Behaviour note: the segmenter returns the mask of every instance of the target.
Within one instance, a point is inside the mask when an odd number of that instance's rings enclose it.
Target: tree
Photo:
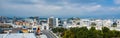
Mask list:
[[[91,31],[95,31],[97,29],[95,27],[91,27],[90,30]]]
[[[95,27],[91,27],[88,32],[88,38],[102,38],[102,31],[98,30],[97,31]]]
[[[80,30],[76,35],[77,38],[88,38],[88,32],[86,31]]]
[[[112,27],[117,27],[117,23],[115,21],[112,25]]]
[[[62,35],[63,38],[114,38],[118,37],[119,38],[120,36],[120,31],[112,30],[110,30],[110,29],[106,27],[102,27],[102,30],[96,30],[96,28],[95,27],[91,27],[88,31],[87,27],[79,27],[81,28],[77,27],[73,27],[75,28],[71,28],[64,30],[66,28],[54,28],[57,34],[58,33],[63,33],[59,35]]]
[[[88,28],[86,27],[83,27],[79,28],[79,30],[88,31]]]
[[[74,32],[73,34],[70,30],[66,30],[68,31],[65,31],[65,33],[63,37],[64,38],[74,38]]]
[[[62,34],[66,29],[61,27],[58,27],[54,28],[51,30],[59,36],[63,36],[63,34]]]
[[[75,35],[75,37],[73,38],[76,38],[77,34],[76,36],[77,32],[81,31],[80,30],[79,27],[73,27],[75,28],[70,28],[70,31],[74,33]]]
[[[92,21],[91,26],[96,26],[97,24],[93,22]]]
[[[112,30],[113,31],[109,31],[111,32],[111,36],[114,37],[120,37],[120,31]]]
[[[55,28],[54,28],[51,30],[55,33],[57,33],[57,29]]]
[[[97,38],[103,38],[103,32],[101,30],[97,30]]]
[[[88,36],[88,31],[87,27],[82,27],[80,28],[79,29],[79,30],[76,35],[76,38],[87,38]]]
[[[91,27],[89,31],[88,32],[88,38],[97,38],[97,35],[95,27]]]
[[[110,35],[109,30],[110,32],[109,28],[105,27],[102,27],[103,37],[104,38],[110,38]]]
[[[102,27],[103,34],[104,33],[111,31],[110,30],[110,29],[106,27]]]

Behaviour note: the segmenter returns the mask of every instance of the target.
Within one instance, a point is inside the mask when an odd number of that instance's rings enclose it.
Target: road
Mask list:
[[[35,36],[38,38],[47,38],[47,36],[43,34],[39,36]]]
[[[42,33],[46,35],[47,37],[48,38],[56,38],[56,36],[55,36],[48,30],[42,30]]]

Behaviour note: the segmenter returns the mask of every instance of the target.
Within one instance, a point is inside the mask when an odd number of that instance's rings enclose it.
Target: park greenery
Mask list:
[[[120,38],[120,31],[112,30],[110,30],[110,29],[106,27],[102,27],[102,30],[98,30],[94,27],[92,27],[89,29],[86,27],[80,27],[68,28],[68,29],[60,27],[56,27],[58,28],[54,28],[51,30],[59,36],[63,38]]]

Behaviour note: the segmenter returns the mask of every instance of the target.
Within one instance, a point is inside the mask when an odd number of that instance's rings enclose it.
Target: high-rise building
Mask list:
[[[50,28],[57,27],[58,27],[59,23],[57,22],[59,22],[58,18],[57,18],[52,17],[48,18],[48,24]]]
[[[50,17],[49,19],[48,17],[48,22],[49,28],[53,28],[53,23],[54,17]]]
[[[3,23],[7,22],[8,19],[6,18],[8,17],[0,16],[0,22]]]
[[[55,19],[55,20],[55,23],[56,21],[55,26],[58,27],[59,25],[58,21],[59,22],[58,18]]]

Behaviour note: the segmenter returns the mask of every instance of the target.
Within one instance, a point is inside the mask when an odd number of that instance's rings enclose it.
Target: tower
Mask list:
[[[50,17],[49,19],[48,17],[48,22],[49,28],[53,28],[53,26],[54,20],[53,22],[54,17]]]
[[[59,21],[57,17],[55,20],[56,24],[55,22],[56,27],[58,27],[59,23],[58,24]]]
[[[58,27],[59,23],[57,22],[59,22],[58,18],[51,17],[49,18],[48,19],[48,24],[50,28]]]

